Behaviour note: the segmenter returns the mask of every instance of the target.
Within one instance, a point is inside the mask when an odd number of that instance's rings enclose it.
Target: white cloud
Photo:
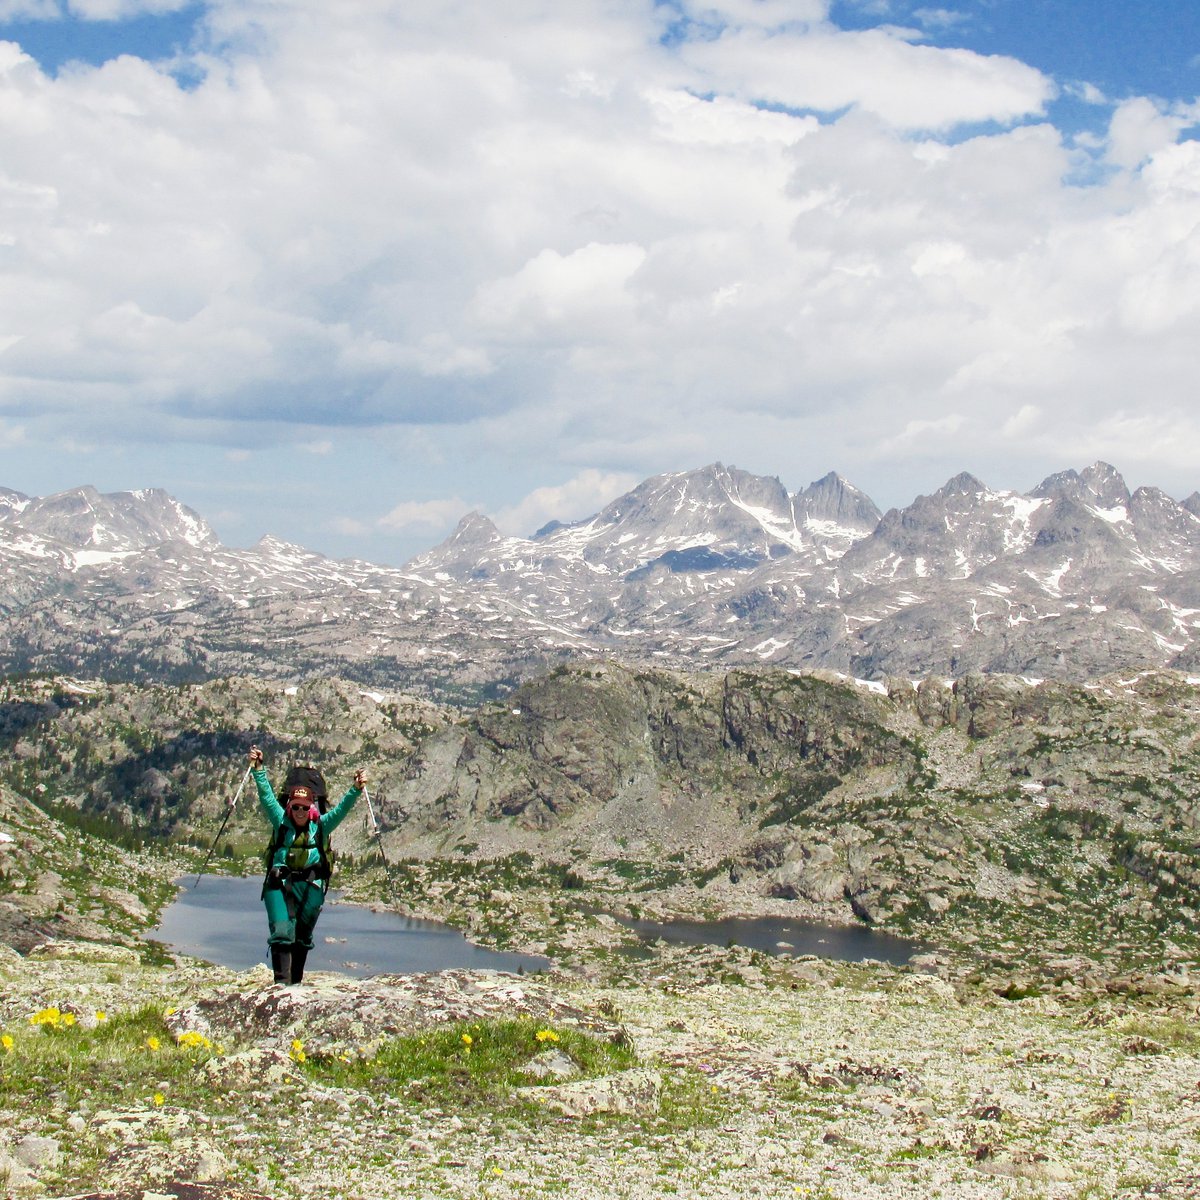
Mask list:
[[[369,532],[369,525],[365,522],[351,517],[339,517],[326,522],[326,527],[340,535],[348,537],[359,538]]]
[[[747,25],[770,29],[775,29],[802,24],[815,24],[825,20],[829,12],[829,0],[686,0],[682,7],[691,20],[718,27],[726,25],[743,26]]]
[[[915,10],[912,15],[923,27],[930,29],[947,30],[967,22],[969,18],[967,14],[959,10],[953,10],[942,8],[920,8]]]
[[[28,442],[91,445],[177,440],[237,447],[255,437],[344,450],[343,430],[412,429],[430,465],[425,494],[485,496],[513,530],[596,511],[607,483],[721,458],[785,473],[784,454],[814,473],[962,449],[995,454],[1027,437],[1072,446],[1071,428],[1103,428],[1137,401],[1156,413],[1188,412],[1200,320],[1200,146],[1182,137],[1196,109],[1135,99],[1121,104],[1095,156],[1040,118],[1054,85],[1017,60],[910,42],[902,33],[839,31],[825,2],[730,0],[685,7],[696,27],[664,40],[671,9],[634,0],[439,4],[431,0],[215,0],[205,12],[206,53],[179,64],[206,72],[186,90],[162,67],[129,57],[47,76],[12,44],[0,43],[0,411],[22,422]],[[455,498],[398,505],[380,527],[440,532],[471,507]],[[491,477],[462,484],[465,441]],[[126,0],[79,0],[96,19]],[[532,490],[539,479],[571,477],[561,489]],[[1159,445],[1149,425],[1120,427]]]
[[[189,6],[195,0],[66,0],[66,6],[70,14],[86,20],[99,21],[112,21],[125,20],[145,15],[159,15],[181,11]]]
[[[62,11],[58,0],[0,0],[0,21],[43,20],[52,20],[61,17]]]
[[[400,503],[376,521],[377,527],[388,532],[434,534],[448,529],[474,507],[456,497],[426,501],[408,501]]]
[[[918,45],[876,29],[852,33],[830,30],[813,33],[770,36],[760,30],[746,29],[688,47],[684,56],[724,91],[732,85],[740,97],[829,113],[855,106],[903,129],[941,129],[969,122],[996,121],[1007,122],[1042,112],[1055,90],[1049,78],[1012,58],[982,56],[969,51]]]
[[[513,535],[528,536],[551,520],[558,520],[566,523],[592,516],[607,504],[634,487],[639,480],[636,475],[626,472],[604,471],[590,467],[560,486],[549,486],[536,489],[516,504],[498,511],[493,518],[499,528]]]
[[[1200,123],[1200,103],[1167,109],[1147,97],[1135,97],[1120,104],[1114,112],[1109,129],[1108,158],[1120,167],[1134,168],[1175,143],[1183,130]]]
[[[12,423],[0,418],[0,448],[12,448],[20,445],[26,441],[27,430],[25,426]]]
[[[523,328],[528,331],[566,323],[592,325],[616,317],[618,321],[629,319],[632,315],[632,298],[626,288],[632,276],[645,260],[646,252],[641,246],[626,244],[608,245],[593,242],[565,256],[552,249],[543,250],[511,276],[481,285],[476,302],[477,313],[484,324]]]

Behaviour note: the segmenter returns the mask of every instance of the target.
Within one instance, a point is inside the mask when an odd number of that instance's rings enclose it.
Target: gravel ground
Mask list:
[[[156,969],[93,959],[67,945],[50,957],[0,957],[0,1025],[12,1029],[49,1004],[121,1011],[151,1000],[180,1006],[177,1033],[198,1013],[244,1014],[247,1042],[274,1051],[281,1068],[217,1090],[210,1108],[145,1103],[114,1110],[98,1095],[69,1113],[53,1103],[11,1106],[0,1114],[0,1165],[16,1162],[7,1196],[84,1195],[55,1186],[63,1160],[84,1153],[99,1163],[92,1189],[151,1188],[184,1178],[220,1180],[273,1197],[372,1200],[383,1197],[636,1197],[908,1199],[1200,1197],[1200,1033],[1195,996],[1133,1005],[1114,996],[1090,1004],[966,994],[939,977],[881,967],[817,963],[753,965],[744,953],[702,948],[663,951],[635,986],[612,986],[559,974],[532,980],[457,972],[417,978],[355,981],[319,973],[296,996],[281,998],[261,969],[241,974],[195,964]],[[353,1036],[351,1014],[401,1010],[430,1022],[556,1012],[601,1029],[622,1026],[660,1092],[631,1112],[568,1117],[548,1103],[534,1113],[516,1103],[476,1115],[430,1107],[404,1090],[388,1096],[300,1083],[284,1052],[301,1008],[311,1037],[320,1037],[324,1012],[341,1012],[328,1036]],[[51,1138],[59,1157],[47,1150],[39,1162],[36,1138]]]

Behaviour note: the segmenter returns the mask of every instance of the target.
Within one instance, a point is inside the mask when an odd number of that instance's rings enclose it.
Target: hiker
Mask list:
[[[313,945],[313,932],[324,901],[330,873],[328,843],[330,834],[340,824],[363,793],[367,782],[364,769],[357,769],[352,786],[337,805],[325,812],[318,807],[316,789],[309,783],[288,782],[284,789],[282,806],[276,798],[263,766],[263,752],[254,745],[248,754],[261,808],[272,827],[273,835],[262,894],[269,923],[269,949],[276,984],[301,983],[307,957]]]

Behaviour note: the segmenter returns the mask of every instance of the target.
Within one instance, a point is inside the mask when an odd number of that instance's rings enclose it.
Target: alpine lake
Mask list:
[[[548,969],[550,961],[544,957],[489,949],[472,944],[452,926],[341,902],[335,889],[326,902],[315,935],[308,969],[333,971],[352,976],[418,973],[467,968],[530,974]],[[691,945],[743,946],[771,954],[809,955],[846,961],[877,960],[901,965],[929,947],[859,927],[834,926],[779,917],[760,917],[702,921],[680,920],[661,922],[616,918],[621,925],[637,935],[648,956],[655,942]],[[181,891],[164,911],[159,925],[145,936],[175,952],[240,970],[268,961],[266,917],[260,901],[262,878],[207,875],[197,884],[190,878],[178,881]]]

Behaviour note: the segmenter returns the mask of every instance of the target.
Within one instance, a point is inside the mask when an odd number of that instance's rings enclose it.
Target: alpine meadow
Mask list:
[[[1200,1200],[1200,3],[1166,0],[338,0],[0,0],[0,1200]]]

